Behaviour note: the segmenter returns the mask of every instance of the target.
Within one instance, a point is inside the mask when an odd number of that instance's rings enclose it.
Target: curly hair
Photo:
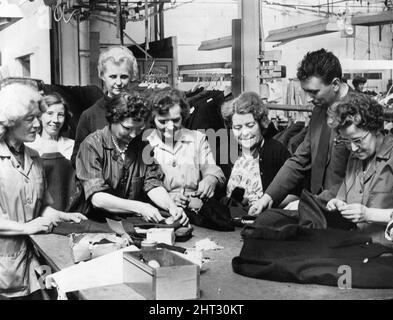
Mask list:
[[[8,131],[13,127],[29,113],[35,108],[39,108],[42,97],[36,89],[29,85],[17,83],[13,83],[5,86],[0,90],[0,141],[3,141]]]
[[[106,105],[106,111],[105,116],[107,120],[110,124],[118,123],[122,121],[127,118],[132,118],[139,121],[147,121],[151,115],[151,111],[148,105],[147,99],[143,97],[136,95],[132,95],[126,92],[124,92],[116,97],[110,99]]]
[[[265,129],[263,128],[262,121],[268,119],[269,110],[260,97],[257,93],[253,92],[244,92],[235,99],[230,103],[228,102],[223,104],[221,108],[221,113],[225,123],[227,127],[232,127],[232,118],[235,113],[240,114],[244,114],[251,113],[261,129]]]
[[[182,124],[184,125],[190,114],[190,107],[186,99],[185,93],[179,90],[171,88],[164,88],[164,89],[157,91],[150,94],[149,99],[151,105],[151,109],[154,117],[155,113],[161,116],[167,115],[169,113],[169,109],[177,104],[181,107]]]
[[[358,93],[349,93],[346,97],[332,108],[329,108],[328,113],[330,118],[329,125],[337,131],[344,129],[353,124],[357,127],[369,131],[378,131],[382,129],[384,124],[383,107],[378,102],[367,95]]]
[[[352,81],[353,86],[356,88],[360,85],[358,84],[365,84],[367,81],[367,79],[361,76],[356,76]]]
[[[64,122],[59,132],[59,136],[63,136],[70,128],[72,118],[72,114],[69,109],[68,105],[61,95],[57,92],[53,92],[44,96],[41,101],[40,108],[42,112],[46,112],[49,108],[50,107],[55,104],[61,104],[64,106],[65,116]],[[42,123],[40,118],[40,120],[41,126],[39,132],[40,136],[42,132]]]
[[[342,70],[340,62],[338,58],[331,52],[329,52],[322,48],[322,49],[315,51],[307,53],[303,58],[297,70],[297,78],[301,81],[303,81],[310,77],[314,76],[322,79],[326,85],[330,84],[334,78],[342,79]]]
[[[137,79],[138,75],[138,67],[136,58],[130,50],[124,46],[116,46],[110,47],[105,49],[100,53],[97,67],[100,78],[106,70],[106,62],[110,61],[117,65],[124,63],[126,63],[128,68],[129,73],[132,81]]]

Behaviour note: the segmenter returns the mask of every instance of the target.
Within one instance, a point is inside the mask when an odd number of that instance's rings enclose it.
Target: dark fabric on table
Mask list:
[[[175,233],[176,241],[180,242],[188,240],[192,235],[192,227],[182,227],[178,221],[172,224],[146,222],[141,217],[135,216],[126,216],[118,215],[118,216],[111,214],[110,217],[114,220],[121,220],[124,229],[134,240],[138,238],[144,239],[136,233],[135,228],[136,227],[144,229],[157,228],[175,228]],[[58,226],[53,228],[53,233],[61,235],[68,235],[72,233],[113,233],[114,231],[110,228],[105,219],[104,220],[101,215],[101,219],[90,219],[83,221],[79,224],[75,223],[59,223]],[[168,216],[168,212],[160,211],[163,216]]]
[[[304,189],[300,198],[298,210],[273,209],[269,209],[260,214],[253,225],[247,226],[243,229],[242,234],[246,236],[254,232],[254,230],[260,227],[279,228],[295,224],[306,228],[321,229],[332,228],[336,229],[349,230],[356,229],[356,224],[342,217],[342,215],[337,211],[328,211],[326,208],[326,202]]]
[[[345,218],[337,211],[329,211],[326,207],[327,203],[323,200],[312,194],[308,190],[303,190],[299,203],[298,211],[299,213],[299,224],[305,227],[317,229],[324,229],[328,228],[348,230],[357,229],[356,224]]]
[[[234,231],[235,229],[234,225],[232,221],[230,212],[228,208],[217,200],[212,198],[205,202],[201,208],[197,213],[187,208],[186,207],[185,212],[189,219],[191,224],[210,229],[220,231]]]
[[[277,228],[259,226],[253,233],[245,237],[243,247],[239,255],[232,260],[232,265],[234,272],[250,277],[274,281],[304,283],[337,286],[343,273],[339,268],[343,266],[350,266],[352,275],[352,288],[393,288],[393,249],[371,242],[371,238],[365,236],[355,231],[350,231],[330,229],[311,229],[292,224],[281,227]],[[380,256],[387,252],[388,256]]]

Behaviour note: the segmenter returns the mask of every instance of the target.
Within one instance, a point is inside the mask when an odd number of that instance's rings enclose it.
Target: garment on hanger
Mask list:
[[[278,135],[274,136],[274,139],[280,142],[285,146],[288,148],[288,144],[290,139],[297,134],[304,128],[305,124],[304,122],[300,121],[294,123],[287,128],[280,132]]]
[[[224,122],[221,115],[221,106],[224,101],[224,95],[222,91],[216,90],[204,90],[198,94],[187,99],[189,103],[192,110],[193,110],[190,116],[186,122],[186,128],[193,130],[204,129],[212,129],[217,130],[225,127]]]

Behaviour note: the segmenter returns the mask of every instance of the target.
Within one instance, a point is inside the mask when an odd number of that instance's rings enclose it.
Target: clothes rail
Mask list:
[[[268,107],[271,110],[293,111],[306,112],[312,112],[313,106],[311,105],[293,105],[273,104],[269,104]],[[393,120],[393,108],[384,108],[384,119],[387,120]]]

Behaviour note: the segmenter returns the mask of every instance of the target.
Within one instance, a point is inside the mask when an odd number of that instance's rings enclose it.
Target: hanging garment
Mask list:
[[[222,91],[216,90],[209,90],[207,91],[203,91],[195,96],[188,99],[187,100],[190,105],[192,111],[189,117],[186,122],[185,127],[192,130],[205,129],[212,129],[217,130],[225,127],[221,114],[221,106],[224,101],[224,95]]]
[[[304,122],[296,122],[281,132],[279,136],[275,136],[274,138],[288,148],[288,144],[290,139],[297,134],[304,128],[305,124]]]
[[[303,141],[307,132],[308,128],[308,126],[305,126],[302,130],[292,137],[289,140],[287,145],[289,152],[293,155],[296,151],[298,147]]]
[[[52,207],[58,210],[63,211],[68,207],[70,199],[74,195],[76,191],[75,176],[75,172],[71,164],[70,160],[66,159],[61,153],[44,153],[41,157],[43,164],[47,181],[47,186],[50,193],[54,201]]]

